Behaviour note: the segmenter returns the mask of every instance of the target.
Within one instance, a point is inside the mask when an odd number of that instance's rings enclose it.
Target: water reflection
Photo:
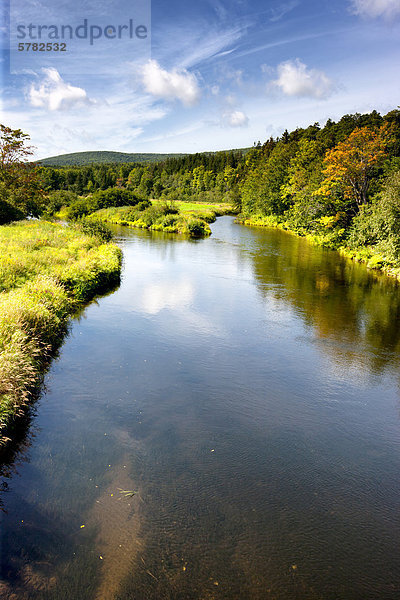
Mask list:
[[[278,231],[266,231],[258,229],[252,229],[253,237],[250,247],[245,248],[246,257],[250,256],[260,293],[267,304],[272,302],[292,307],[310,328],[320,346],[337,364],[346,369],[355,364],[376,374],[381,373],[388,364],[397,368],[400,348],[400,288],[398,282],[378,272],[367,270],[364,266],[341,257],[337,253],[310,245],[306,240]]]

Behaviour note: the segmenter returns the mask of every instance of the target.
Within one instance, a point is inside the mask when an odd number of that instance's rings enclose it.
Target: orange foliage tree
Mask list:
[[[386,156],[386,147],[390,140],[390,133],[387,124],[376,130],[365,127],[357,128],[343,141],[327,152],[325,156],[323,173],[325,177],[321,186],[315,193],[321,196],[329,197],[340,190],[345,198],[355,200],[358,206],[367,202],[369,188],[374,169],[382,163]]]

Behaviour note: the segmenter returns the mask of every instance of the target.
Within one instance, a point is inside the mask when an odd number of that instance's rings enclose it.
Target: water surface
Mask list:
[[[217,219],[210,239],[191,241],[171,235],[118,229],[124,253],[123,281],[118,291],[91,304],[72,324],[71,332],[46,378],[46,387],[22,441],[4,469],[0,597],[15,600],[203,600],[210,599],[265,600],[397,600],[400,596],[400,405],[399,401],[400,289],[394,281],[286,233],[236,225],[230,217]],[[136,491],[131,498],[120,491]]]

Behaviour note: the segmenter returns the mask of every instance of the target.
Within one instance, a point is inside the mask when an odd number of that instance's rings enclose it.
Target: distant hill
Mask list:
[[[108,151],[89,151],[87,152],[79,152],[60,155],[39,160],[37,163],[46,166],[62,167],[63,166],[77,166],[106,164],[117,163],[155,163],[165,160],[169,158],[187,156],[189,153],[172,153],[168,154],[158,153],[127,153]],[[246,154],[251,148],[238,149]],[[215,154],[215,152],[204,152],[203,154]],[[230,150],[225,150],[224,152],[230,152]],[[239,150],[234,149],[235,152]]]
[[[38,163],[44,166],[81,166],[93,164],[127,163],[154,162],[158,162],[171,157],[177,157],[186,155],[184,154],[130,153],[107,151],[89,151],[87,152],[79,152],[60,155],[39,160]]]

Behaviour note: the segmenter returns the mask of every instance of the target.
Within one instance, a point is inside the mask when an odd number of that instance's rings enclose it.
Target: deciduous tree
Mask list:
[[[368,199],[368,193],[372,176],[377,167],[382,164],[386,156],[386,147],[390,139],[389,128],[385,125],[376,130],[366,127],[357,128],[344,140],[326,153],[323,172],[325,178],[321,186],[316,193],[322,196],[329,196],[340,190],[344,198],[354,200],[358,206],[365,204]]]
[[[0,124],[0,199],[18,210],[22,214],[26,216],[31,215],[37,216],[43,207],[43,201],[44,195],[38,169],[33,163],[29,163],[28,159],[33,153],[33,147],[28,145],[29,135],[24,133],[19,129],[14,130],[4,125]]]

